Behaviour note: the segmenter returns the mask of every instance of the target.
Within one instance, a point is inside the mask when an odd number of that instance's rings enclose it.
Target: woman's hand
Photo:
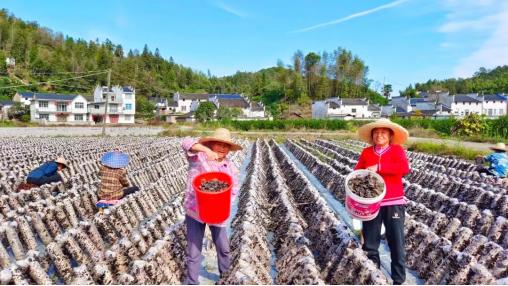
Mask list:
[[[372,165],[372,166],[366,168],[366,170],[372,171],[373,172],[377,172],[378,168],[378,167],[377,163],[376,165]]]
[[[207,160],[210,161],[217,161],[219,159],[219,155],[215,152],[209,149],[204,153],[207,155]]]

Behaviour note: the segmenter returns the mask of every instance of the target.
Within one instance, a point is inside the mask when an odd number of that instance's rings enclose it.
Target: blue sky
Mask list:
[[[89,40],[108,38],[126,49],[142,49],[145,43],[153,50],[158,47],[163,57],[168,58],[172,56],[176,62],[205,72],[209,69],[214,75],[227,75],[239,71],[254,71],[275,65],[278,59],[289,65],[293,54],[298,48],[305,53],[312,51],[319,52],[342,47],[350,50],[364,60],[369,67],[369,78],[374,80],[372,87],[378,90],[383,82],[392,84],[395,91],[405,88],[409,83],[422,82],[432,78],[469,77],[481,66],[492,68],[498,65],[508,64],[508,1],[504,0],[323,0],[319,1],[303,0],[256,0],[208,0],[94,1],[59,1],[3,0],[0,5],[24,20],[35,21],[41,25],[73,37]]]

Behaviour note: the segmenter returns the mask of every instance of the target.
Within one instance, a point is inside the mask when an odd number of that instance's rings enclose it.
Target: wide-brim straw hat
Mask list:
[[[198,142],[202,144],[202,143],[213,142],[221,142],[230,145],[230,150],[232,151],[236,151],[244,149],[239,145],[233,142],[231,135],[229,130],[224,128],[217,128],[212,135],[200,138]]]
[[[104,154],[101,159],[101,163],[105,166],[112,168],[124,168],[128,166],[129,160],[129,155],[125,153],[117,151],[112,151]]]
[[[66,161],[64,157],[61,156],[59,157],[55,160],[55,162],[63,165],[67,168],[69,167],[68,162]]]
[[[400,145],[406,142],[409,136],[408,131],[403,127],[393,122],[388,119],[382,118],[374,122],[366,124],[362,126],[358,129],[358,135],[360,139],[368,143],[373,144],[372,131],[377,128],[386,128],[392,130],[393,134],[391,139],[391,143]]]
[[[506,146],[504,143],[497,143],[495,146],[491,147],[490,148],[490,149],[495,150],[502,151],[506,152],[507,151]]]

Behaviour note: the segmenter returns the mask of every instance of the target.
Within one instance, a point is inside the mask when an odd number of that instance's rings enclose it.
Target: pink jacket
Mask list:
[[[194,153],[190,151],[191,147],[199,141],[195,139],[187,137],[182,142],[182,147],[186,154],[189,165],[186,194],[185,195],[184,206],[186,214],[199,221],[200,221],[195,194],[192,185],[192,180],[198,175],[205,172],[218,171],[229,174],[233,180],[232,195],[231,202],[233,202],[237,195],[239,190],[238,181],[239,174],[238,170],[234,164],[226,158],[222,162],[212,161],[208,161],[205,153],[201,152]],[[218,226],[226,226],[226,221],[222,224],[215,225]]]

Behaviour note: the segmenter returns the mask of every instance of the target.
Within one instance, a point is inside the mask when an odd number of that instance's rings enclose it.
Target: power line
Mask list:
[[[105,74],[109,72],[106,70],[107,71],[103,71],[95,73],[85,75],[81,76],[74,77],[62,79],[52,80],[50,81],[38,82],[12,86],[0,87],[0,89],[4,89],[15,88],[20,87],[37,85],[46,84],[51,84],[54,82],[60,82],[75,79],[83,78],[101,74]]]

